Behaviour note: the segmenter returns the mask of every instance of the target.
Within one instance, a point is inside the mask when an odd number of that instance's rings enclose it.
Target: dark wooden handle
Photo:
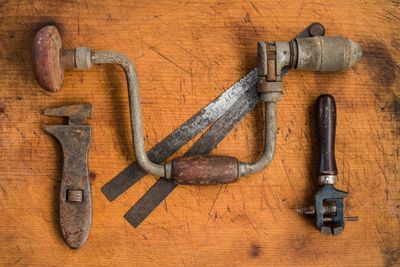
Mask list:
[[[174,159],[172,163],[172,178],[177,184],[198,185],[225,184],[235,182],[239,177],[239,170],[238,172],[239,163],[237,159],[233,157],[224,156],[198,155],[197,156],[183,157]]]
[[[319,175],[337,175],[337,169],[335,157],[335,142],[336,120],[336,105],[333,96],[329,95],[321,95],[317,100],[316,108],[317,130],[318,134],[320,155],[319,162]]]

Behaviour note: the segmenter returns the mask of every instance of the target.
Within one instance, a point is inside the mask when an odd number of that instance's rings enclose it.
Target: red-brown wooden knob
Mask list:
[[[71,52],[67,50],[62,50],[62,41],[59,32],[55,26],[46,26],[38,31],[34,39],[33,48],[33,53],[36,75],[38,82],[43,89],[53,92],[59,91],[63,83],[65,63],[61,59],[60,53]]]

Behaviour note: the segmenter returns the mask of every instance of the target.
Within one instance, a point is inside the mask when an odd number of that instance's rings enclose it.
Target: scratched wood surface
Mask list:
[[[400,266],[400,92],[399,88],[400,40],[400,1],[394,1],[180,1],[14,1],[0,0],[0,265],[46,265],[193,266],[329,266]],[[115,50],[128,55],[136,64],[142,88],[142,105],[147,149],[154,145],[256,65],[256,42],[260,40],[288,40],[313,21],[320,21],[326,26],[328,34],[347,36],[363,45],[364,57],[360,64],[345,73],[321,74],[294,71],[286,77],[284,95],[278,105],[278,123],[277,152],[271,166],[262,172],[242,179],[237,184],[203,187],[179,186],[138,229],[133,229],[122,216],[156,181],[154,177],[147,176],[111,204],[100,191],[101,187],[134,160],[129,124],[127,93],[122,72],[116,67],[96,67],[89,71],[67,72],[62,90],[54,95],[40,90],[34,78],[31,54],[31,45],[35,32],[42,26],[53,22],[60,28],[65,47],[86,46],[99,50]],[[62,165],[61,149],[53,138],[44,133],[41,125],[61,123],[59,119],[43,117],[44,108],[87,101],[94,105],[93,136],[89,162],[94,206],[93,223],[89,239],[85,246],[77,251],[70,250],[62,240],[57,219],[58,191]],[[343,234],[337,237],[324,236],[315,229],[312,222],[296,214],[293,209],[309,204],[315,191],[316,146],[313,107],[315,98],[322,93],[331,93],[336,97],[338,113],[337,143],[336,147],[339,176],[337,187],[350,192],[347,214],[359,216],[360,222],[348,223]],[[261,151],[262,114],[257,107],[217,148],[215,153],[235,156],[248,161],[255,159]]]

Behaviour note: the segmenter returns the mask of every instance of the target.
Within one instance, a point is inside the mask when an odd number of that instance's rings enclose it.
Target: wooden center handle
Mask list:
[[[200,155],[195,156],[183,157],[174,159],[172,163],[172,178],[176,182],[174,183],[192,185],[204,185],[221,184],[232,183],[238,180],[239,176],[239,162],[235,157],[222,156]]]
[[[329,95],[322,95],[317,99],[316,110],[317,130],[318,134],[320,155],[319,162],[319,175],[337,175],[337,169],[335,157],[335,142],[336,120],[336,105],[333,96]]]

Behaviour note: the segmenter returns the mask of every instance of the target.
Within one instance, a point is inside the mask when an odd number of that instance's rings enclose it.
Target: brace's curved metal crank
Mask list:
[[[94,64],[117,64],[123,69],[127,78],[132,135],[136,160],[143,170],[154,175],[169,178],[180,184],[213,184],[234,182],[240,177],[255,173],[265,168],[272,160],[275,150],[276,128],[276,104],[279,100],[282,93],[282,80],[286,73],[292,68],[303,70],[326,71],[340,71],[348,69],[358,63],[362,54],[360,46],[347,38],[318,36],[312,37],[300,36],[291,42],[258,42],[259,68],[259,78],[258,91],[265,106],[265,122],[264,151],[260,158],[254,163],[244,163],[233,157],[203,155],[177,158],[170,162],[162,164],[152,163],[147,156],[144,145],[139,85],[137,74],[133,63],[125,56],[119,53],[106,51],[93,51],[88,48],[82,47],[74,49],[62,49],[62,42],[57,28],[53,26],[45,26],[35,36],[33,53],[38,81],[42,88],[52,92],[58,91],[62,85],[64,69],[89,69]],[[322,25],[316,23],[317,27],[309,28],[308,36],[323,35],[324,31]]]

